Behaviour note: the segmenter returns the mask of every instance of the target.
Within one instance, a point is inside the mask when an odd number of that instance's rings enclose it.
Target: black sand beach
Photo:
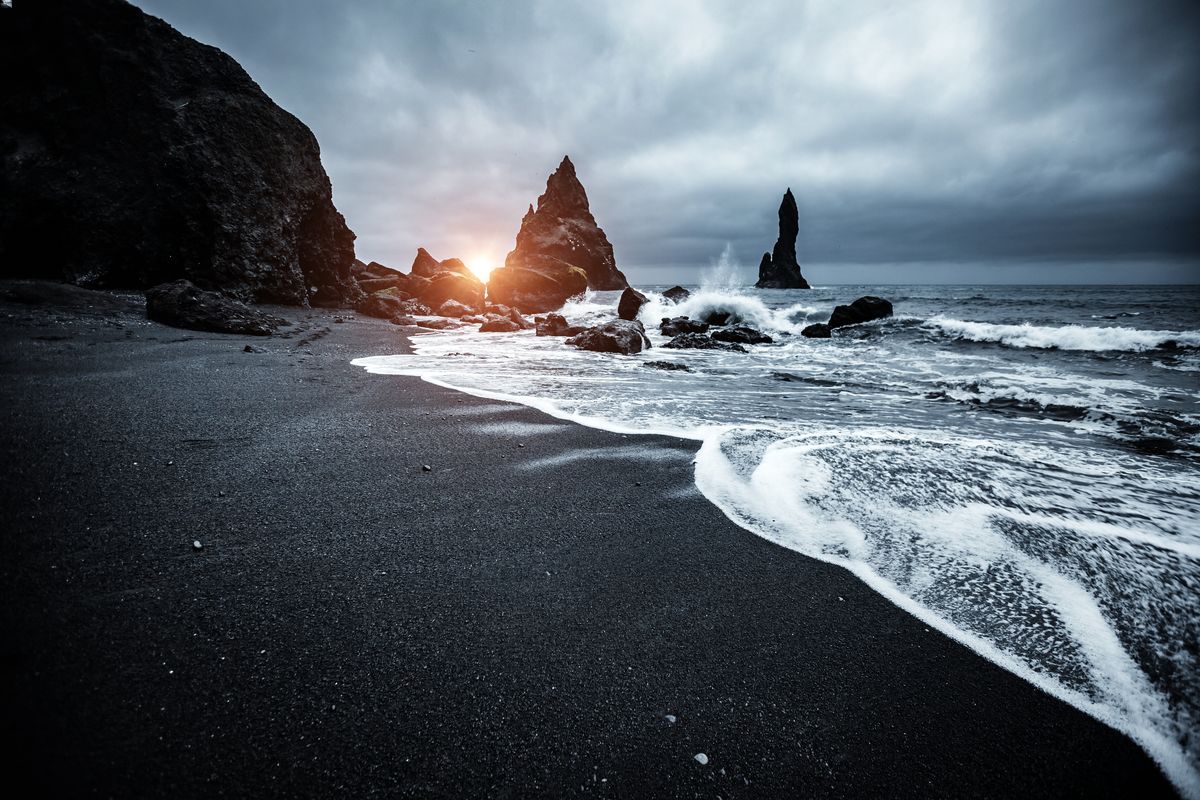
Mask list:
[[[927,628],[841,570],[776,547],[734,525],[693,490],[690,464],[694,443],[656,437],[624,437],[563,423],[522,407],[476,399],[409,378],[372,376],[349,363],[357,356],[402,352],[404,330],[377,320],[275,309],[296,321],[288,339],[199,334],[146,322],[136,298],[93,312],[0,304],[0,364],[3,370],[3,677],[9,782],[29,778],[41,796],[266,796],[270,795],[537,796],[1172,796],[1157,766],[1131,741]]]

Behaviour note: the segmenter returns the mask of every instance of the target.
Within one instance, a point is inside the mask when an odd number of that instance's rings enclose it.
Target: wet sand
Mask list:
[[[296,322],[285,339],[196,333],[147,322],[132,298],[90,310],[0,302],[2,391],[3,679],[10,782],[28,777],[43,795],[157,796],[380,795],[425,796],[1149,796],[1174,794],[1157,766],[1127,738],[988,662],[897,609],[844,571],[767,543],[734,525],[695,491],[690,472],[695,443],[661,437],[625,437],[568,424],[520,406],[481,400],[410,378],[368,375],[351,358],[404,351],[404,329],[336,312],[275,309]]]

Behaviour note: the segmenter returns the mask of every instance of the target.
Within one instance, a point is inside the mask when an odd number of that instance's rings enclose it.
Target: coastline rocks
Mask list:
[[[451,271],[443,271],[434,275],[429,284],[420,294],[416,295],[421,302],[432,308],[438,308],[448,301],[455,301],[474,310],[484,306],[484,284],[474,276]]]
[[[768,344],[773,342],[773,338],[748,326],[739,324],[735,326],[715,331],[711,335],[712,340],[740,344]]]
[[[417,300],[410,299],[402,302],[400,307],[402,313],[410,315],[425,316],[432,314],[432,310],[425,304]]]
[[[893,316],[893,305],[885,299],[874,296],[865,296],[857,299],[848,305],[839,305],[833,310],[828,325],[830,330]]]
[[[618,318],[626,320],[632,320],[636,319],[641,308],[648,300],[646,296],[632,287],[626,287],[621,295],[618,304]]]
[[[566,267],[556,270],[542,270],[517,267],[506,267],[492,271],[487,287],[488,297],[495,302],[510,305],[526,313],[537,313],[558,310],[572,297],[583,294],[588,288],[587,274],[578,267]]]
[[[474,313],[475,309],[455,300],[451,299],[446,301],[439,306],[435,313],[439,316],[460,318],[468,316]]]
[[[707,324],[719,326],[727,324],[732,316],[732,312],[717,310],[708,312],[702,320]]]
[[[536,336],[573,336],[585,330],[585,326],[571,325],[562,315],[551,313],[544,316],[535,318]]]
[[[672,349],[687,349],[720,350],[746,353],[745,348],[738,344],[715,341],[707,335],[699,333],[686,333],[675,336],[662,347]]]
[[[809,338],[831,338],[831,329],[828,325],[821,323],[807,325],[801,332],[801,336]]]
[[[514,332],[522,329],[517,323],[510,319],[505,317],[495,317],[484,322],[479,328],[480,332]]]
[[[179,33],[168,24],[121,0],[76,0],[68,9],[57,3],[24,3],[0,10],[0,69],[9,77],[0,104],[0,276],[40,277],[99,287],[145,288],[184,278],[202,289],[217,289],[240,300],[298,305],[351,305],[361,296],[352,274],[355,236],[335,207],[315,136],[303,123],[275,104],[229,55]]]
[[[415,321],[416,326],[429,329],[442,330],[454,327],[458,327],[460,323],[454,320],[444,318],[440,319],[420,320]]]
[[[430,278],[440,270],[440,263],[430,255],[425,248],[419,247],[415,258],[410,269],[410,274],[421,277]]]
[[[507,255],[504,266],[491,272],[488,289],[489,297],[531,313],[558,310],[567,299],[588,289],[611,290],[627,288],[629,282],[617,268],[611,245],[591,213],[585,190],[576,175],[574,166],[568,157],[564,157],[557,169],[548,179],[545,192],[538,198],[536,211],[531,204],[521,223],[514,249]]]
[[[663,298],[674,304],[678,304],[686,300],[690,297],[690,291],[677,285],[663,292]]]
[[[402,314],[393,317],[389,320],[392,324],[399,325],[415,326],[417,323],[416,319],[411,316]]]
[[[785,289],[794,288],[809,289],[809,285],[802,275],[797,259],[795,246],[798,233],[798,207],[789,187],[784,196],[778,211],[779,227],[779,235],[772,252],[764,255],[759,267],[759,278],[755,285],[759,289]]]
[[[625,354],[637,353],[652,346],[645,334],[645,329],[641,322],[634,320],[615,320],[589,328],[566,340],[568,344],[584,350]]]
[[[281,325],[287,324],[286,320],[267,314],[216,292],[201,290],[185,279],[150,288],[146,292],[146,312],[149,319],[175,327],[202,331],[269,336]]]
[[[665,371],[678,371],[691,372],[691,369],[687,365],[676,362],[664,361],[646,361],[643,366],[657,369]]]
[[[710,326],[707,323],[693,320],[686,316],[671,318],[662,318],[660,325],[660,333],[667,336],[675,336],[684,333],[704,333],[708,331]]]
[[[374,293],[366,297],[354,305],[355,311],[366,316],[388,319],[406,312],[404,299],[393,295],[382,293]]]

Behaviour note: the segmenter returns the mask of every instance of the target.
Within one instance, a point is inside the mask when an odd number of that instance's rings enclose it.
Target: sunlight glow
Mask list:
[[[482,281],[486,282],[491,272],[496,266],[494,262],[490,257],[481,255],[466,259],[467,265],[476,276]]]

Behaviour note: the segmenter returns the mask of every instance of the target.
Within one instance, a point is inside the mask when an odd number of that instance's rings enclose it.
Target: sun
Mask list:
[[[468,267],[481,281],[486,282],[495,265],[492,259],[486,256],[476,256],[466,261]]]

